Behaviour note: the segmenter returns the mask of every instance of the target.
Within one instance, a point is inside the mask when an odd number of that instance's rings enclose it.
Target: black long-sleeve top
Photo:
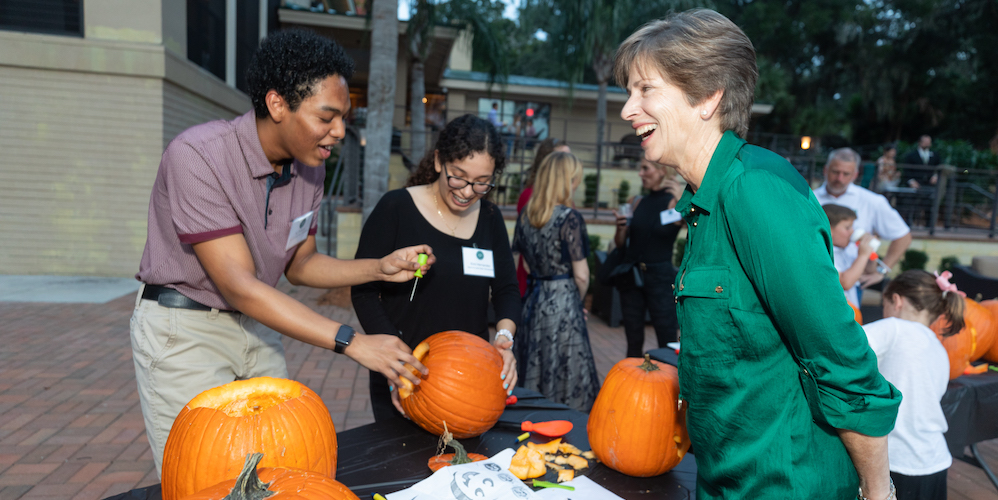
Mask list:
[[[628,242],[625,257],[626,262],[643,262],[648,264],[663,262],[672,262],[673,256],[673,247],[681,226],[671,223],[665,225],[661,224],[661,212],[668,209],[673,196],[663,189],[651,192],[640,200],[629,224]]]
[[[463,330],[489,340],[487,309],[490,296],[498,319],[509,319],[516,323],[520,321],[521,303],[507,231],[499,207],[483,199],[476,228],[472,238],[465,240],[439,231],[424,218],[406,189],[399,189],[385,194],[370,215],[361,232],[356,258],[380,258],[399,248],[426,243],[432,248],[437,260],[424,277],[419,279],[413,300],[409,301],[414,281],[403,283],[372,282],[352,287],[352,302],[363,329],[370,334],[397,334],[412,348],[432,334],[448,330]],[[464,275],[462,247],[493,250],[495,278]]]

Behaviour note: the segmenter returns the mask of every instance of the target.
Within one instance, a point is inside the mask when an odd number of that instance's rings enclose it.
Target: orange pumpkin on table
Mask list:
[[[991,362],[998,363],[998,299],[984,300],[980,304],[983,308],[988,310],[991,315],[991,328],[987,330],[982,329],[978,331],[978,348],[974,353],[983,352],[981,357]]]
[[[345,485],[320,474],[298,470],[279,468],[265,468],[257,470],[257,466],[264,454],[256,453],[247,456],[243,470],[236,479],[227,480],[184,498],[183,500],[253,500],[265,498],[272,500],[360,500]]]
[[[299,382],[283,379],[260,377],[234,382],[205,391],[196,397],[180,412],[170,432],[163,456],[162,489],[164,500],[177,500],[220,482],[236,478],[242,470],[246,454],[259,452],[264,454],[262,467],[282,467],[303,470],[335,478],[337,449],[335,429],[328,410],[317,394]]]
[[[950,371],[950,381],[962,375],[966,367],[970,364],[972,355],[976,348],[977,330],[966,314],[968,303],[976,303],[972,300],[964,298],[965,310],[965,326],[957,333],[944,338],[941,332],[948,328],[950,323],[946,316],[942,315],[930,325],[930,329],[937,334],[938,338],[943,345],[949,357]]]
[[[429,369],[429,375],[423,378],[419,385],[414,386],[403,377],[403,385],[399,389],[401,404],[407,416],[425,430],[437,435],[444,434],[444,421],[455,438],[465,438],[479,436],[494,426],[505,409],[506,392],[502,386],[501,374],[503,362],[499,353],[489,342],[475,335],[458,331],[446,331],[432,335],[413,350],[413,355]],[[416,376],[422,376],[413,367],[407,366]]]
[[[653,360],[646,354],[644,359],[628,358],[617,363],[607,375],[589,416],[588,425],[589,442],[597,458],[612,469],[631,476],[648,477],[662,474],[679,464],[690,446],[685,421],[685,409],[678,409],[679,382],[677,368]]]
[[[438,443],[438,450],[442,450],[448,446],[454,449],[456,453],[440,454],[431,457],[428,461],[428,467],[434,472],[446,466],[457,465],[486,460],[489,458],[484,455],[473,453],[467,453],[463,445],[453,438],[452,434],[446,430],[446,422],[445,425],[445,431]]]

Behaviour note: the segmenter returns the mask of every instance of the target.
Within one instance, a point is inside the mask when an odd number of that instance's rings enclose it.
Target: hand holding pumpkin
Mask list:
[[[420,384],[420,378],[405,367],[407,363],[425,376],[429,374],[428,370],[412,353],[408,346],[398,337],[391,335],[380,334],[378,335],[356,335],[350,345],[345,348],[344,353],[368,369],[382,374],[393,387],[397,387],[402,383],[400,377],[405,377],[414,384]]]
[[[421,269],[424,273],[429,270],[432,265],[436,260],[431,247],[427,245],[418,245],[399,249],[382,258],[378,262],[379,279],[383,281],[402,283],[412,280],[415,276],[415,271]],[[418,262],[418,256],[422,253],[428,255],[427,265],[420,266]]]
[[[507,392],[507,395],[511,395],[518,379],[515,357],[511,349],[514,342],[508,340],[503,337],[499,337],[492,343],[502,358],[503,364],[501,375],[503,382],[504,388]]]

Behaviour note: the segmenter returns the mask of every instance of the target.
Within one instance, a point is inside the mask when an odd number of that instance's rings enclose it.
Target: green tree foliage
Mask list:
[[[914,141],[923,132],[943,140],[965,140],[976,149],[998,148],[998,4],[993,0],[802,0],[769,1],[728,0],[702,1],[524,0],[517,21],[504,20],[510,43],[510,73],[599,84],[599,73],[592,68],[625,37],[647,21],[663,17],[667,12],[701,6],[715,8],[746,31],[757,51],[760,76],[756,101],[775,105],[772,113],[752,124],[757,131],[818,136],[836,136],[857,146],[900,140]]]

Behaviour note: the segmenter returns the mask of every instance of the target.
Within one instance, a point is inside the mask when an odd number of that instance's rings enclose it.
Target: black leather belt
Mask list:
[[[151,285],[147,284],[142,295],[142,299],[157,301],[160,306],[171,308],[178,308],[202,311],[211,311],[212,307],[202,304],[187,297],[176,290],[162,285]],[[230,312],[232,311],[220,310],[223,312]]]

